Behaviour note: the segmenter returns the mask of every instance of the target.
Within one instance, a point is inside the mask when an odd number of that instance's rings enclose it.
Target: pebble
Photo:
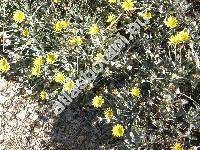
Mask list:
[[[6,101],[7,97],[2,95],[0,92],[0,104],[2,104]]]
[[[26,115],[26,111],[24,110],[23,110],[15,116],[18,116],[16,117],[22,120],[24,120]]]
[[[7,87],[7,81],[4,79],[0,79],[0,92],[5,90]]]

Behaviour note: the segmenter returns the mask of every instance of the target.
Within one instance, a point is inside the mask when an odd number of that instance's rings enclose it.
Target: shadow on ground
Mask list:
[[[92,109],[87,111],[77,107],[78,108],[68,108],[62,112],[58,118],[54,122],[52,131],[51,136],[51,142],[47,144],[47,149],[69,150],[86,150],[111,149],[113,146],[114,141],[111,134],[111,126],[108,124],[103,124],[103,125],[97,122],[97,117],[98,113],[96,110],[92,110]]]

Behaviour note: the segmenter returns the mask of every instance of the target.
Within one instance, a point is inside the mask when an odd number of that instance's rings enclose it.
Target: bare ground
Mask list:
[[[110,127],[105,127],[95,124],[95,112],[91,112],[85,111],[80,108],[68,108],[59,116],[55,116],[50,108],[46,107],[40,107],[37,102],[34,102],[29,96],[25,95],[21,95],[18,89],[21,88],[19,83],[12,82],[8,82],[4,80],[1,80],[0,87],[0,150],[48,150],[54,149],[67,150],[84,150],[111,149],[111,144],[109,144],[109,140],[111,136],[107,131]]]

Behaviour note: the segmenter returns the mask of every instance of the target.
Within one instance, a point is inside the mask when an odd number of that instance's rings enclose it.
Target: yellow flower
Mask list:
[[[48,64],[52,64],[56,62],[57,58],[57,55],[51,52],[50,51],[47,55],[47,56],[46,60]]]
[[[26,18],[24,12],[20,11],[21,10],[16,10],[14,13],[13,18],[15,22],[19,23],[23,22]]]
[[[189,33],[184,31],[179,32],[177,35],[172,35],[169,39],[169,44],[178,45],[185,42],[186,41],[190,38]]]
[[[22,35],[26,37],[29,36],[29,31],[30,30],[26,29],[22,31]]]
[[[133,82],[138,83],[140,82],[140,79],[137,77],[136,76],[133,80]]]
[[[108,22],[112,24],[116,23],[116,16],[112,14],[111,13],[108,17],[106,22]]]
[[[60,83],[64,83],[65,81],[65,75],[63,73],[59,72],[60,73],[56,73],[54,78],[56,82]]]
[[[104,114],[107,119],[111,119],[113,117],[113,113],[112,109],[108,108],[104,111]]]
[[[92,25],[89,30],[89,34],[93,36],[94,36],[100,31],[97,25],[98,24],[92,24]]]
[[[74,38],[69,39],[69,43],[72,45],[77,45],[75,44],[80,45],[83,43],[82,37],[81,39],[78,35],[77,37],[72,37]]]
[[[176,79],[178,75],[176,73],[172,73],[171,77],[172,79]]]
[[[6,72],[10,70],[10,66],[9,63],[8,63],[6,58],[1,58],[0,61],[0,71],[2,72]]]
[[[76,38],[76,42],[79,46],[80,45],[83,43],[83,39],[81,37],[77,36]]]
[[[46,92],[43,90],[40,94],[40,98],[43,100],[47,98],[47,92]]]
[[[131,89],[131,95],[134,96],[138,96],[142,93],[141,92],[140,88],[135,87]]]
[[[173,17],[169,17],[168,19],[164,21],[164,23],[167,27],[171,28],[175,28],[177,26],[178,22],[178,20],[177,19]]]
[[[124,135],[124,130],[125,130],[123,126],[119,124],[115,124],[117,125],[114,125],[112,131],[112,135],[115,137],[120,137]]]
[[[148,20],[152,18],[152,14],[149,12],[145,12],[143,15],[143,19],[146,20]]]
[[[124,0],[124,2],[122,2],[122,8],[127,11],[132,10],[133,10],[134,5],[132,1],[133,0]]]
[[[183,147],[180,143],[176,143],[174,146],[173,150],[183,150]]]
[[[109,3],[116,3],[118,1],[116,0],[108,0]]]
[[[182,42],[179,36],[175,35],[172,35],[169,39],[169,44],[172,45],[178,45]]]
[[[93,98],[92,105],[97,108],[101,107],[104,102],[104,100],[102,96],[96,96]]]
[[[67,21],[58,21],[54,23],[54,29],[59,32],[63,29],[69,26],[69,22]]]
[[[69,43],[72,45],[75,45],[76,44],[76,40],[74,36],[73,38],[69,39]]]
[[[177,35],[180,39],[180,41],[184,42],[188,40],[190,37],[188,32],[187,32],[182,31],[177,34]]]
[[[54,29],[57,31],[61,31],[63,29],[63,25],[62,25],[61,21],[57,21],[54,25]]]
[[[68,92],[72,90],[75,86],[75,83],[71,80],[70,80],[64,84],[64,91],[68,91]]]
[[[59,1],[60,0],[53,0],[53,2],[57,4]]]
[[[71,24],[67,21],[61,21],[62,27],[64,28],[66,28]]]
[[[39,76],[41,72],[41,67],[39,66],[34,66],[32,69],[32,75],[35,76]]]
[[[117,89],[113,89],[112,92],[112,94],[116,94],[115,95],[119,93]]]
[[[43,63],[42,56],[37,56],[39,57],[35,58],[33,62],[34,66],[39,66],[43,65]]]
[[[75,28],[71,29],[71,32],[75,34],[76,32],[77,34],[77,30],[78,29]]]
[[[104,55],[100,53],[99,52],[96,56],[95,58],[94,56],[95,63],[101,63],[104,59]]]

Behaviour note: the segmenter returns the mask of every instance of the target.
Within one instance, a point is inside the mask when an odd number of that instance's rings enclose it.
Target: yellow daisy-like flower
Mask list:
[[[64,84],[64,91],[70,92],[68,91],[70,91],[75,87],[75,83],[71,80],[70,80]]]
[[[108,17],[106,22],[108,22],[112,24],[116,23],[116,16],[112,14],[111,13]]]
[[[29,35],[29,31],[30,30],[26,29],[22,31],[22,35],[25,37],[28,37]]]
[[[126,11],[133,10],[134,4],[132,1],[133,0],[123,0],[125,1],[121,3],[123,4],[121,5],[124,10]]]
[[[177,26],[178,22],[178,20],[177,19],[173,17],[169,17],[168,19],[164,21],[164,23],[167,27],[171,28],[175,28]]]
[[[182,42],[179,36],[175,35],[172,35],[169,39],[169,44],[172,45],[178,45]]]
[[[183,150],[183,148],[182,144],[178,143],[176,143],[173,148],[173,150]]]
[[[34,66],[39,66],[43,65],[43,61],[42,56],[37,56],[39,57],[35,58],[33,62]]]
[[[117,0],[108,0],[109,3],[117,3]]]
[[[110,119],[113,117],[113,112],[111,108],[107,108],[104,112],[105,118]]]
[[[65,81],[65,75],[63,73],[59,72],[60,73],[56,73],[54,78],[56,82],[60,83],[64,83]]]
[[[71,24],[67,21],[61,21],[62,27],[64,28],[66,28]]]
[[[35,76],[39,76],[41,72],[41,67],[39,66],[34,66],[32,69],[32,75]]]
[[[82,38],[78,36],[76,37],[72,37],[74,38],[69,39],[69,43],[72,45],[81,45],[83,42]]]
[[[172,73],[171,77],[172,79],[176,79],[178,76],[176,73]]]
[[[96,96],[93,98],[92,105],[97,108],[101,107],[104,102],[104,100],[102,96]]]
[[[152,16],[151,12],[145,12],[143,15],[143,19],[145,20],[149,20],[153,17]]]
[[[47,98],[47,92],[46,92],[43,90],[40,94],[40,98],[43,100]]]
[[[77,36],[76,39],[75,39],[77,44],[79,45],[83,44],[83,39],[81,37]]]
[[[136,87],[135,87],[131,89],[131,95],[134,96],[138,96],[136,97],[140,96],[141,92],[141,89]]]
[[[104,59],[104,55],[100,53],[99,52],[96,56],[95,58],[94,56],[95,63],[101,63]]]
[[[59,32],[63,29],[63,25],[62,25],[61,21],[57,21],[54,25],[54,29]]]
[[[24,12],[20,11],[21,10],[17,10],[14,12],[13,19],[14,21],[18,23],[19,23],[23,22],[26,18]]]
[[[182,31],[178,33],[177,36],[179,37],[180,41],[184,42],[188,40],[190,37],[188,32]]]
[[[0,71],[3,72],[8,72],[10,70],[10,66],[9,63],[8,63],[6,58],[1,58],[0,61]]]
[[[58,21],[54,23],[54,29],[59,32],[63,29],[69,26],[69,22],[67,21]]]
[[[57,4],[59,1],[60,0],[53,0],[53,2]]]
[[[120,137],[124,135],[124,132],[125,130],[123,126],[119,124],[115,124],[117,125],[114,125],[112,131],[112,135],[115,137]]]
[[[112,94],[116,94],[115,95],[119,94],[119,91],[116,89],[112,89]]]
[[[47,56],[46,60],[48,64],[52,64],[56,62],[57,59],[57,55],[55,53],[49,52],[47,55]]]
[[[101,31],[99,29],[97,25],[98,24],[92,24],[92,25],[89,30],[89,34],[93,36],[94,36]]]

